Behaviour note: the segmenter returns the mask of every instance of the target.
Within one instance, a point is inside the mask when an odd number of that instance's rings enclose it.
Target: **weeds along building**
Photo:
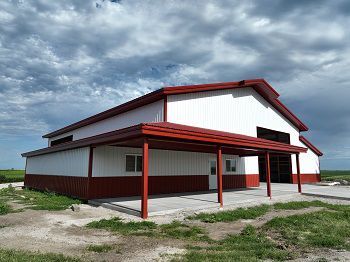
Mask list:
[[[267,182],[267,192],[271,194],[270,183],[297,183],[300,192],[302,183],[316,182],[320,180],[319,157],[323,154],[300,133],[308,130],[307,126],[278,100],[279,94],[264,79],[186,86],[166,87],[143,96],[50,133],[43,136],[48,142],[48,147],[22,154],[26,159],[25,187],[53,191],[87,200],[90,199],[127,196],[142,196],[142,216],[147,218],[147,194],[160,194],[214,190],[218,190],[218,200],[222,205],[222,190],[236,188],[259,187],[261,182]]]

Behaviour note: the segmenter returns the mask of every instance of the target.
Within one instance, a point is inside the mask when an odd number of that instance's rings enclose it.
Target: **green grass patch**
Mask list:
[[[330,205],[321,201],[316,200],[314,201],[294,201],[283,203],[277,203],[273,205],[273,208],[277,210],[295,210],[313,207],[330,207]]]
[[[195,220],[199,220],[203,222],[209,223],[222,222],[229,222],[236,221],[240,219],[254,219],[264,215],[265,214],[269,211],[270,207],[271,206],[267,205],[263,204],[263,205],[245,208],[239,208],[232,210],[226,211],[222,211],[215,213],[201,213],[197,215],[188,217],[188,219]]]
[[[12,210],[11,208],[7,203],[3,202],[0,200],[0,215],[4,215],[11,212]]]
[[[87,248],[88,252],[89,251],[100,253],[103,253],[108,252],[114,249],[114,246],[112,245],[102,244],[100,245],[89,245]]]
[[[25,251],[13,250],[0,249],[0,261],[13,262],[18,262],[22,261],[31,262],[77,262],[81,261],[80,259],[72,258],[65,256],[61,254],[46,253],[46,254],[34,252]]]
[[[89,228],[105,229],[111,231],[120,233],[126,235],[134,234],[138,234],[142,235],[142,233],[146,234],[146,235],[153,232],[157,227],[157,225],[153,222],[146,221],[136,222],[133,221],[129,222],[123,222],[120,218],[116,217],[115,217],[111,219],[104,219],[97,221],[90,222],[87,226]]]
[[[15,200],[19,203],[26,205],[28,205],[30,209],[43,210],[62,210],[66,209],[73,204],[80,204],[81,202],[80,200],[60,195],[53,193],[45,192],[41,192],[27,189],[21,190],[17,190],[12,187],[8,187],[0,190],[0,200],[7,201],[11,200]]]
[[[325,181],[336,181],[345,180],[350,182],[350,170],[321,170],[321,179]]]
[[[159,233],[161,236],[179,239],[183,239],[200,240],[208,241],[209,239],[204,229],[200,227],[187,225],[178,221],[173,221],[172,223],[168,224],[164,224],[159,226]]]
[[[298,215],[294,215],[286,217],[278,217],[274,218],[265,224],[263,228],[267,231],[272,231],[280,235],[281,240],[302,248],[313,247],[340,249],[350,250],[350,205],[335,205],[324,203],[321,205],[327,208],[327,209],[320,211]]]
[[[278,260],[283,261],[292,258],[293,254],[285,250],[280,249],[262,233],[257,231],[253,226],[249,225],[239,234],[230,236],[221,241],[218,241],[214,244],[206,247],[194,246],[189,247],[188,252],[180,259],[183,261],[250,261],[273,260]]]
[[[90,222],[87,226],[89,228],[105,229],[113,232],[117,232],[124,235],[140,235],[152,237],[165,237],[179,239],[184,239],[209,241],[206,231],[202,228],[194,226],[187,225],[178,221],[174,221],[169,224],[158,225],[153,222],[146,221],[136,222],[133,221],[129,222],[124,222],[121,218],[115,217],[111,219],[104,219],[97,221]]]
[[[24,170],[0,170],[0,184],[3,183],[7,183],[20,182],[24,181]]]

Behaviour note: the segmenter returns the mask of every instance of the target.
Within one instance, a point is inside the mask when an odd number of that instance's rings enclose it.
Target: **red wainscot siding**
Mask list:
[[[86,177],[61,176],[50,175],[25,174],[24,187],[31,188],[45,191],[49,191],[58,193],[82,199],[87,199],[87,190],[88,178]]]
[[[239,175],[223,175],[223,189],[245,188],[252,187],[260,187],[259,174],[241,174]]]
[[[320,182],[321,180],[320,174],[301,174],[301,183],[313,183]],[[292,174],[292,182],[293,184],[297,184],[298,182],[297,178],[297,174]]]
[[[149,184],[149,195],[160,194],[185,192],[206,191],[209,189],[208,179],[208,175],[184,175],[182,176],[149,176],[148,186]],[[92,177],[92,182],[90,190],[91,198],[104,198],[111,197],[134,196],[140,196],[141,192],[141,176],[126,176],[124,177]]]
[[[88,177],[59,176],[26,174],[25,179],[25,187],[42,190],[50,191],[83,199],[88,199],[87,193],[88,187]],[[90,199],[99,198],[119,197],[130,196],[140,196],[141,192],[141,176],[129,176],[125,177],[92,177],[90,183]],[[191,176],[186,175],[182,176],[149,176],[149,195],[158,194],[177,193],[186,192],[209,191],[209,184],[208,175],[193,175]],[[223,189],[227,189],[253,187],[259,187],[259,175],[223,175]]]

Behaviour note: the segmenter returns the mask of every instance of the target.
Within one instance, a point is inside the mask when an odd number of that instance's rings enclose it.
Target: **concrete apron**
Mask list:
[[[217,201],[217,191],[207,191],[205,192],[196,192],[172,194],[153,195],[149,196],[148,203],[148,208],[149,216],[165,215],[183,211],[195,211],[207,209],[219,209],[219,204]],[[224,206],[223,209],[227,209],[244,204],[257,204],[268,203],[271,201],[267,196],[266,189],[266,185],[263,185],[257,188],[226,190],[223,193]],[[96,206],[100,206],[128,214],[139,216],[140,214],[141,201],[139,196],[133,197],[111,198],[90,200],[89,203]],[[297,185],[289,185],[288,190],[282,190],[275,188],[272,183],[272,196],[274,200],[290,198],[297,194]]]

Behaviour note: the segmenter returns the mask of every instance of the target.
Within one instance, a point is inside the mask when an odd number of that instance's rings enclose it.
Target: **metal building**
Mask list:
[[[267,194],[271,195],[270,183],[297,183],[300,193],[302,183],[316,182],[320,180],[319,158],[323,154],[305,138],[299,134],[308,130],[307,126],[278,100],[279,94],[263,79],[233,82],[186,86],[166,87],[126,103],[42,136],[48,140],[48,147],[22,154],[26,158],[25,187],[53,191],[87,200],[99,198],[142,195],[142,217],[147,217],[147,194],[160,194],[214,190],[218,190],[218,202],[223,205],[222,190],[235,188],[258,187],[261,181],[267,182]]]

